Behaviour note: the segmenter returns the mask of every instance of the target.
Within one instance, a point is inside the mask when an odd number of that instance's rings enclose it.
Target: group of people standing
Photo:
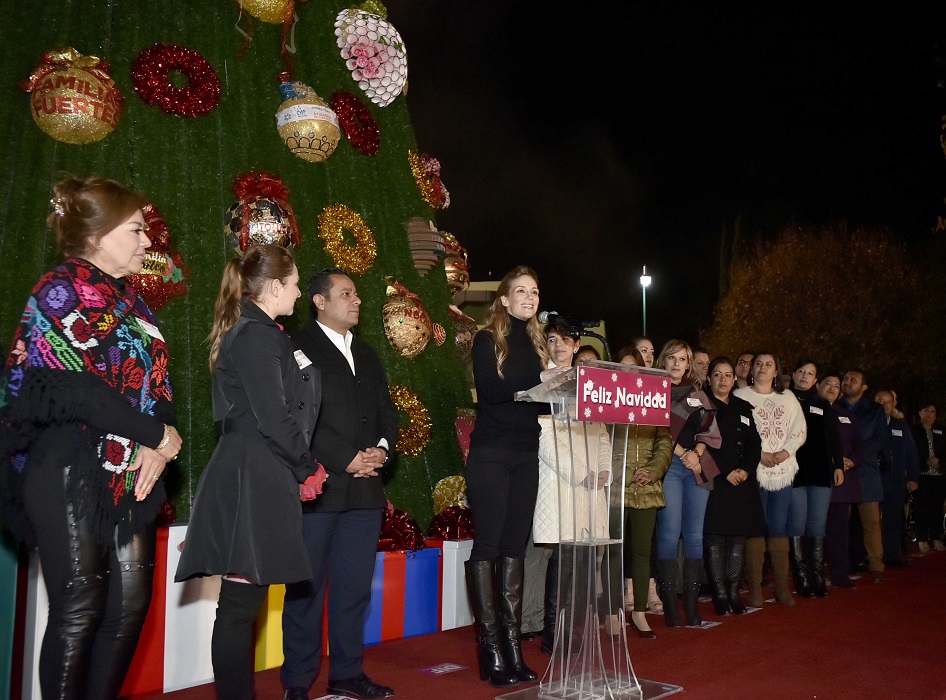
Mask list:
[[[530,543],[552,546],[546,579],[543,650],[548,652],[566,599],[555,587],[584,576],[563,567],[562,542],[580,540],[578,517],[585,518],[585,537],[598,537],[594,513],[602,501],[595,493],[610,485],[612,503],[623,500],[624,523],[609,522],[609,530],[623,533],[630,627],[642,638],[655,638],[644,613],[654,610],[650,583],[653,570],[667,626],[702,625],[698,602],[702,585],[709,585],[716,614],[739,614],[764,604],[763,577],[768,560],[777,603],[794,606],[794,595],[827,597],[829,585],[850,589],[852,568],[865,568],[874,583],[882,583],[885,566],[904,566],[906,496],[913,490],[920,550],[943,549],[944,480],[939,466],[946,447],[933,404],[919,405],[919,423],[911,428],[896,411],[896,394],[887,388],[870,394],[865,371],[854,368],[839,375],[805,357],[786,376],[777,353],[766,350],[716,357],[677,338],[666,342],[658,354],[649,338],[639,338],[618,353],[617,361],[665,370],[670,378],[671,418],[670,428],[631,425],[622,445],[594,430],[564,439],[553,431],[549,405],[516,400],[516,394],[556,377],[585,353],[577,331],[556,319],[543,329],[538,322],[539,280],[532,269],[518,266],[502,279],[484,328],[473,339],[473,366],[479,408],[467,465],[467,484],[474,525],[473,552],[467,568],[481,679],[502,687],[537,677],[522,661],[521,638],[524,559]],[[621,596],[621,571],[600,571],[597,586],[612,597]],[[748,582],[748,600],[741,600],[742,581]],[[561,473],[562,454],[571,473]],[[556,489],[558,479],[574,482]]]
[[[219,698],[254,698],[254,624],[270,584],[287,583],[283,622],[284,657],[281,675],[286,700],[305,700],[321,665],[323,612],[327,598],[330,657],[328,692],[344,698],[386,698],[395,691],[371,680],[362,668],[364,624],[386,499],[379,474],[390,461],[399,425],[382,364],[373,350],[352,334],[361,305],[353,279],[337,267],[315,273],[307,286],[314,319],[290,338],[275,319],[291,315],[302,292],[292,251],[277,245],[258,245],[226,263],[209,335],[213,422],[219,441],[198,485],[176,581],[219,574],[222,578],[210,653]],[[37,547],[49,599],[49,613],[38,665],[42,697],[64,700],[117,699],[131,663],[151,599],[156,550],[156,517],[165,501],[164,474],[184,445],[176,428],[169,375],[170,352],[153,313],[126,278],[141,271],[150,242],[142,212],[147,200],[116,181],[95,177],[57,182],[48,221],[65,261],[40,278],[26,304],[3,373],[0,421],[0,503],[5,524],[26,543]]]
[[[871,400],[863,371],[834,374],[807,360],[798,363],[786,388],[779,359],[768,351],[712,359],[680,340],[667,341],[655,359],[654,344],[644,337],[619,354],[619,361],[666,370],[672,384],[670,427],[631,426],[619,451],[605,427],[594,430],[576,483],[584,494],[563,511],[554,484],[556,455],[572,442],[554,431],[549,405],[515,400],[517,393],[553,379],[590,351],[566,325],[539,326],[539,278],[529,267],[516,267],[505,276],[471,350],[478,407],[465,474],[475,536],[467,572],[480,677],[498,687],[536,680],[520,649],[525,555],[531,540],[552,546],[546,593],[545,650],[551,646],[557,619],[555,580],[565,542],[623,532],[627,567],[602,573],[613,596],[630,591],[631,626],[642,637],[655,637],[643,614],[660,604],[668,626],[680,626],[679,593],[687,625],[701,625],[697,599],[704,579],[709,581],[717,614],[745,612],[739,586],[746,568],[750,605],[762,606],[763,557],[769,554],[777,602],[791,605],[790,572],[798,595],[827,595],[825,561],[834,586],[850,587],[850,551],[863,551],[874,581],[881,581],[885,565],[900,565],[906,490],[914,491],[920,549],[943,549],[944,441],[933,404],[922,404],[914,431],[896,413],[896,394],[884,389]],[[225,266],[209,337],[216,450],[201,475],[176,580],[222,575],[211,653],[219,697],[253,698],[253,625],[271,583],[287,583],[283,620],[285,700],[305,700],[320,667],[325,596],[331,648],[328,693],[351,698],[389,698],[395,691],[368,678],[362,666],[362,636],[385,500],[379,473],[391,460],[399,420],[376,352],[353,335],[361,305],[353,279],[337,267],[321,270],[307,284],[313,319],[290,338],[275,320],[290,315],[302,293],[292,252],[277,245],[252,246]],[[168,346],[150,309],[126,278],[141,271],[150,242],[142,212],[147,200],[113,180],[68,178],[55,186],[48,221],[65,261],[38,281],[22,314],[3,373],[0,421],[0,504],[7,527],[38,550],[50,603],[38,670],[43,698],[118,698],[150,603],[156,551],[155,519],[165,499],[163,475],[184,446],[174,419]],[[853,505],[862,529],[856,543],[848,540]],[[593,532],[578,533],[588,515]]]

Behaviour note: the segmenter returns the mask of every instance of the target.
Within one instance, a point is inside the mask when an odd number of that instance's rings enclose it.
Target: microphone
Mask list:
[[[538,315],[538,319],[541,323],[546,324],[558,319],[574,329],[581,330],[598,326],[602,323],[600,320],[581,320],[561,314],[555,311],[541,311]]]

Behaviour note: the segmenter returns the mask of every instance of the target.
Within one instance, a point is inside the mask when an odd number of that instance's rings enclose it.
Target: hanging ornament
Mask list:
[[[153,205],[149,203],[142,210],[147,228],[147,232],[152,245],[146,251],[144,263],[140,272],[129,276],[129,281],[145,300],[151,310],[155,311],[163,307],[174,297],[180,296],[186,293],[186,280],[189,276],[189,270],[182,267],[181,253],[170,251],[170,235],[166,222]]]
[[[452,319],[454,323],[456,347],[469,374],[471,374],[472,366],[472,358],[471,354],[472,350],[473,337],[478,329],[476,321],[471,317],[462,312],[457,306],[450,304],[448,308]]]
[[[382,309],[382,315],[386,336],[396,351],[403,357],[411,359],[420,354],[425,348],[432,335],[437,345],[442,345],[446,337],[446,332],[442,325],[433,322],[419,297],[391,277],[385,277],[388,284],[386,291],[387,300]]]
[[[20,87],[31,94],[31,115],[39,128],[54,139],[68,144],[87,144],[102,140],[117,127],[124,104],[124,99],[111,78],[108,64],[95,56],[84,56],[72,47],[46,53],[29,78],[20,82]]]
[[[293,210],[289,203],[289,189],[277,176],[265,173],[247,173],[237,177],[232,190],[239,200],[227,209],[227,223],[224,228],[228,243],[241,254],[251,244],[275,244],[290,248],[301,245],[300,233]]]
[[[352,94],[345,91],[337,91],[332,96],[331,105],[346,136],[355,147],[367,156],[374,156],[380,149],[380,131],[369,109]]]
[[[375,237],[361,216],[343,204],[333,204],[326,207],[319,215],[319,235],[323,239],[325,250],[332,258],[337,266],[350,274],[362,275],[374,265],[377,253]],[[351,247],[344,238],[344,230],[351,230],[357,244]]]
[[[335,151],[341,134],[337,115],[315,92],[311,87],[300,82],[289,82],[288,73],[282,73],[280,87],[284,100],[280,105],[276,114],[277,130],[284,143],[296,156],[311,162],[320,162],[328,158]]]
[[[444,238],[431,221],[418,217],[414,217],[409,220],[407,225],[409,245],[415,268],[422,277],[433,267],[443,261],[446,255],[446,251]]]
[[[282,24],[292,4],[291,0],[238,0],[241,8],[254,17],[264,22],[272,24]]]
[[[401,385],[393,385],[388,389],[392,401],[399,410],[405,412],[409,419],[408,425],[399,428],[396,449],[399,454],[413,457],[418,455],[426,449],[432,440],[432,423],[429,412],[415,393],[405,386]]]
[[[428,205],[436,209],[445,209],[449,207],[450,201],[449,193],[440,179],[441,166],[438,160],[426,154],[419,154],[409,149],[408,156],[412,174],[424,200]]]
[[[448,232],[441,232],[443,237],[446,251],[445,266],[445,272],[448,284],[454,296],[468,289],[470,284],[469,269],[466,249],[460,245],[455,236]]]
[[[134,62],[131,72],[134,90],[145,103],[158,107],[166,113],[182,117],[194,117],[206,114],[219,104],[221,87],[219,78],[210,63],[198,53],[184,47],[156,43],[153,47],[143,50]],[[185,87],[175,87],[169,80],[171,71],[176,71],[187,77],[188,83]]]
[[[407,57],[405,45],[398,31],[386,21],[385,16],[371,11],[347,8],[338,13],[335,24],[335,33],[341,56],[354,79],[372,102],[382,107],[387,106],[401,93],[407,82]],[[384,10],[380,3],[373,3],[372,10]]]

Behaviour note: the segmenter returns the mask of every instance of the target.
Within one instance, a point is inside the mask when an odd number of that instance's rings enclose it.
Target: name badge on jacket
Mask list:
[[[308,358],[302,350],[296,350],[293,354],[299,368],[300,369],[304,369],[312,364],[311,360]]]
[[[904,435],[903,434],[902,430],[898,429],[892,429],[891,432],[892,436],[897,437],[901,437]]]
[[[839,416],[839,422],[842,423],[847,424],[851,424],[851,421],[849,417],[845,416]]]
[[[809,407],[812,414],[821,415],[825,414],[824,413],[822,408],[813,405]]]
[[[748,417],[743,415],[740,415],[740,419],[742,423],[746,425],[750,425],[750,422]]]

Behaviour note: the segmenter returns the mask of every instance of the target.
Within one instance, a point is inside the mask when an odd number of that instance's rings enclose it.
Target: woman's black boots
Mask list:
[[[494,561],[467,561],[465,565],[469,596],[474,618],[474,626],[477,642],[477,653],[481,680],[488,680],[492,686],[503,687],[515,685],[519,680],[508,666],[501,646],[499,620],[497,613],[497,597],[494,585],[495,565]]]
[[[502,644],[508,669],[518,681],[530,682],[537,680],[537,674],[525,664],[522,657],[520,636],[522,612],[522,602],[524,582],[524,559],[501,557],[499,574],[501,591],[500,598]]]

